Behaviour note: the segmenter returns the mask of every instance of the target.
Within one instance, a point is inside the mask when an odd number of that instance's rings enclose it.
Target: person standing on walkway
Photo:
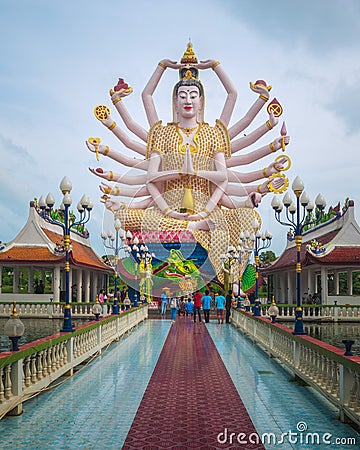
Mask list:
[[[123,286],[122,291],[120,293],[120,302],[122,306],[123,309],[125,309],[124,302],[126,295],[128,291],[127,292],[127,287],[125,286]],[[115,293],[115,297],[117,297],[116,291]]]
[[[217,313],[218,324],[223,324],[224,322],[224,309],[226,300],[224,296],[220,294],[218,294],[215,299],[215,305]]]
[[[178,315],[181,316],[185,316],[185,303],[184,298],[182,295],[179,299],[178,297]]]
[[[192,316],[193,314],[194,309],[194,305],[189,296],[185,305],[186,316]]]
[[[104,289],[101,289],[98,296],[98,300],[101,306],[102,310],[102,314],[104,314]]]
[[[199,322],[202,322],[201,317],[201,307],[202,295],[200,291],[196,291],[196,292],[194,295],[194,323],[196,323],[196,315],[198,312]]]
[[[202,301],[201,299],[204,315],[204,317],[205,323],[209,323],[210,312],[211,304],[211,298],[208,290],[205,290],[205,294],[202,298]]]
[[[168,301],[166,293],[165,288],[164,288],[161,295],[161,314],[164,318],[166,316],[167,304]]]
[[[172,297],[170,303],[170,317],[173,323],[174,322],[175,322],[177,310],[177,299],[176,297]]]
[[[231,308],[232,306],[233,298],[233,294],[232,290],[229,290],[227,295],[226,296],[225,308],[226,310],[225,321],[226,323],[230,323]]]

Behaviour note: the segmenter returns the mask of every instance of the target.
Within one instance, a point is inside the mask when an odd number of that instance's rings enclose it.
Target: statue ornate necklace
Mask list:
[[[199,127],[197,126],[193,128],[183,128],[179,127],[180,130],[188,136],[189,136]]]
[[[191,154],[198,153],[198,147],[197,136],[200,130],[201,124],[193,128],[182,128],[177,125],[175,126],[180,138],[180,141],[178,147],[178,152],[185,155],[188,145]],[[184,135],[186,136],[184,139]]]

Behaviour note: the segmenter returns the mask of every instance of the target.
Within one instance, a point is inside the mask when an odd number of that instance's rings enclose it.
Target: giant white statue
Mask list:
[[[259,96],[242,119],[229,126],[237,97],[237,90],[219,62],[215,60],[198,61],[190,42],[179,63],[165,58],[157,66],[141,95],[149,126],[148,131],[134,121],[126,108],[123,100],[133,91],[122,79],[110,91],[111,99],[124,125],[135,137],[131,136],[113,120],[109,107],[100,105],[95,108],[95,115],[118,139],[125,147],[137,153],[140,157],[128,157],[121,151],[102,144],[99,138],[88,138],[87,145],[90,151],[106,156],[122,166],[139,169],[143,174],[132,175],[122,170],[107,171],[101,168],[90,168],[91,172],[107,182],[101,182],[100,188],[103,193],[102,201],[120,220],[124,229],[133,231],[148,230],[191,230],[196,239],[206,250],[220,280],[222,276],[220,255],[226,252],[229,245],[237,246],[240,232],[251,231],[251,225],[255,217],[261,224],[260,216],[254,209],[268,191],[281,192],[286,189],[288,182],[282,171],[288,166],[289,158],[281,156],[267,166],[254,171],[238,171],[234,168],[252,163],[280,149],[284,150],[289,141],[284,125],[278,138],[272,139],[270,143],[243,154],[243,150],[252,145],[277,125],[280,105],[274,101],[264,124],[242,137],[238,137],[252,122],[256,116],[268,101],[271,87],[261,80],[250,84],[251,90]],[[228,93],[221,113],[214,125],[209,125],[204,118],[205,90],[199,78],[200,71],[212,69]],[[180,78],[174,87],[172,95],[173,117],[171,122],[164,124],[159,119],[153,98],[154,93],[164,72],[167,68],[178,70]]]

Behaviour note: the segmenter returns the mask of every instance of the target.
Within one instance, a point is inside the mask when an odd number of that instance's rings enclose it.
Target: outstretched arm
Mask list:
[[[116,185],[117,186],[111,186],[107,184],[102,182],[99,187],[104,194],[111,195],[129,197],[133,197],[133,198],[146,196],[150,194],[145,186],[139,188],[139,187],[134,188],[124,187]]]
[[[210,60],[202,61],[196,65],[199,69],[203,69],[212,68],[218,77],[220,81],[223,85],[227,93],[227,97],[220,117],[220,121],[226,126],[229,124],[237,98],[237,91],[233,83],[220,64],[220,62],[212,59],[208,59]]]
[[[236,172],[228,169],[227,173],[228,175],[229,182],[246,183],[255,181],[272,175],[279,172],[279,170],[283,170],[288,159],[285,157],[273,162],[263,169],[251,172],[245,173]]]
[[[151,206],[153,202],[152,198],[150,197],[146,199],[142,200],[138,202],[130,202],[128,205],[124,202],[122,202],[118,200],[114,200],[104,195],[101,200],[102,203],[104,203],[106,208],[113,212],[114,212],[131,207],[133,209],[145,209]]]
[[[271,86],[266,86],[266,83],[262,82],[258,82],[254,84],[250,81],[250,87],[252,91],[258,93],[259,95],[258,99],[255,102],[250,108],[243,118],[241,119],[228,130],[230,139],[232,139],[249,126],[264,105],[265,105],[269,98],[269,91],[271,90]]]
[[[220,204],[230,209],[245,208],[253,208],[258,206],[258,205],[261,201],[263,195],[259,193],[255,192],[252,192],[246,199],[242,200],[239,201],[229,197],[229,195],[225,194],[224,193],[222,197],[220,200]]]
[[[274,116],[272,111],[269,116],[269,120],[263,125],[259,127],[247,136],[240,138],[236,140],[231,143],[231,152],[234,153],[254,143],[255,142],[266,133],[272,129],[278,123],[278,119]]]
[[[129,185],[138,185],[146,183],[146,174],[142,175],[130,176],[130,175],[115,173],[111,171],[105,171],[101,168],[89,168],[90,172],[94,174],[99,177],[109,181],[120,182]]]
[[[95,114],[97,118],[101,121],[103,125],[113,132],[116,137],[128,148],[135,151],[140,154],[144,156],[146,155],[146,146],[130,138],[112,119],[107,108],[107,111],[101,110],[100,114],[96,111],[98,107],[95,110]]]
[[[108,146],[103,145],[98,143],[101,141],[97,138],[90,138],[85,142],[89,150],[95,153],[104,155],[126,166],[135,168],[143,170],[147,170],[149,162],[145,159],[141,159],[133,158],[127,156],[117,151],[112,149]]]
[[[124,80],[120,78],[118,84],[114,88],[110,90],[111,99],[114,105],[121,117],[126,127],[133,133],[146,143],[148,134],[146,130],[133,120],[122,101],[123,97],[124,98],[133,92],[132,88],[127,85]]]
[[[150,127],[159,121],[154,102],[152,97],[155,90],[164,72],[167,67],[177,69],[182,65],[168,59],[163,59],[165,60],[160,61],[154,72],[150,78],[142,93],[142,99],[146,114]]]
[[[284,136],[276,139],[270,144],[248,153],[244,155],[233,156],[226,161],[227,168],[243,165],[249,164],[268,155],[273,152],[275,152],[281,148],[283,143],[284,145],[288,145],[290,141],[290,136]]]
[[[265,194],[270,192],[269,185],[269,180],[268,180],[257,186],[255,185],[246,185],[248,186],[240,185],[242,186],[229,184],[227,190],[227,194],[238,197],[242,197],[249,194],[254,193]],[[279,189],[285,184],[284,178],[276,178],[271,180],[271,183],[274,189]]]

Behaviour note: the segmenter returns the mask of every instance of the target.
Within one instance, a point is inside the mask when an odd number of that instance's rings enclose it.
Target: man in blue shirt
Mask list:
[[[209,292],[207,289],[201,300],[203,308],[205,323],[209,323],[209,319],[211,303],[211,297],[209,296]]]
[[[167,297],[165,290],[165,288],[164,288],[161,295],[162,306],[161,313],[164,317],[166,315],[167,305],[168,300]]]
[[[186,316],[191,315],[192,317],[194,309],[194,305],[189,297],[188,300],[185,305]]]
[[[215,303],[217,314],[218,324],[223,324],[224,322],[224,312],[225,302],[226,300],[224,296],[220,294],[218,295],[217,295],[215,299]]]

